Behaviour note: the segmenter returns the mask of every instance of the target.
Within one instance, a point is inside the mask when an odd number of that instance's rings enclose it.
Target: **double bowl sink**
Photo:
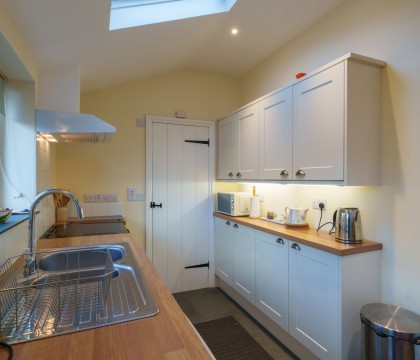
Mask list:
[[[54,249],[37,254],[36,265],[36,274],[29,277],[22,277],[23,260],[20,256],[20,266],[16,266],[19,261],[5,263],[0,270],[0,334],[1,340],[10,343],[16,343],[98,327],[152,316],[157,313],[158,309],[130,247],[127,243],[110,244]]]

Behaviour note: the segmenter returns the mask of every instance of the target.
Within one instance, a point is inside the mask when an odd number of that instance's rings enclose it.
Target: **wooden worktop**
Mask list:
[[[361,244],[356,244],[350,245],[337,242],[333,234],[329,235],[326,231],[317,231],[314,229],[289,229],[282,225],[259,219],[252,219],[248,217],[231,217],[231,216],[219,213],[214,213],[214,216],[253,228],[279,237],[283,237],[286,239],[340,256],[344,256],[373,251],[382,250],[382,243],[368,240],[363,240]]]
[[[38,241],[38,248],[48,248],[123,242],[128,242],[135,252],[136,259],[142,270],[145,279],[159,309],[159,313],[152,317],[97,328],[14,345],[14,358],[35,360],[42,359],[67,359],[100,360],[159,359],[214,359],[178,305],[176,301],[135,239],[131,234],[113,234],[59,239],[43,239]]]

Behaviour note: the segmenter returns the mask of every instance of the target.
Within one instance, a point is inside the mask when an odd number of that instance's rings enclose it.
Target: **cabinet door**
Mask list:
[[[289,180],[293,178],[292,165],[292,87],[288,88],[269,97],[259,102],[259,178],[270,180]]]
[[[233,251],[234,255],[233,286],[235,290],[253,304],[255,304],[255,230],[241,225],[235,224],[233,225],[234,239]]]
[[[339,359],[339,343],[340,339],[339,316],[339,260],[337,256],[293,242],[289,250],[289,333],[321,359],[329,359],[334,360]]]
[[[248,107],[240,111],[236,114],[238,123],[239,147],[239,158],[238,171],[235,175],[236,179],[258,179],[258,105],[256,104]]]
[[[286,331],[288,331],[288,291],[288,274],[289,270],[288,265],[288,240],[283,239],[263,232],[257,231],[256,240],[256,306],[264,313]]]
[[[238,172],[239,152],[238,122],[237,124],[236,114],[233,114],[228,117],[218,122],[218,179],[235,179]]]
[[[233,241],[232,236],[233,234],[231,222],[220,218],[215,218],[215,273],[228,284],[232,284],[233,258]]]
[[[293,86],[293,168],[295,180],[344,180],[345,118],[344,63],[339,63]]]

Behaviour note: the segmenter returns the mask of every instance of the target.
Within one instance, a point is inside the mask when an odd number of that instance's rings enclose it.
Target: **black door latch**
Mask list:
[[[156,202],[151,202],[150,205],[151,208],[155,208],[157,207],[162,208],[162,203],[158,204],[154,203]]]

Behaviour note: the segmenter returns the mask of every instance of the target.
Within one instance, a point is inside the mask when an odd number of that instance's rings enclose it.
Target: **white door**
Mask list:
[[[289,180],[293,179],[292,158],[292,123],[293,119],[292,114],[292,88],[291,87],[274,94],[259,102],[259,178],[270,180]]]
[[[154,265],[172,292],[179,292],[208,287],[209,283],[209,250],[211,234],[211,220],[212,206],[211,202],[210,147],[207,143],[210,138],[210,126],[203,126],[166,122],[150,121],[151,131],[148,136],[148,148],[151,153],[147,157],[151,181],[149,185],[148,203],[150,216],[148,233],[152,237],[148,241],[148,253]]]
[[[289,333],[321,359],[330,360],[339,359],[340,326],[339,313],[339,296],[340,292],[339,275],[339,261],[338,256],[300,244],[292,243],[289,253]]]
[[[288,323],[289,301],[288,297],[289,291],[289,272],[288,251],[289,241],[267,233],[257,231],[256,242],[256,306],[269,317],[286,331],[288,331]]]
[[[249,301],[250,303],[255,304],[255,230],[251,228],[233,223],[232,227],[233,231],[233,288]]]
[[[239,147],[239,158],[238,171],[235,175],[237,179],[258,179],[258,130],[258,105],[254,104],[236,113],[238,125]]]
[[[232,228],[233,224],[229,221],[224,219],[216,218],[215,221],[215,235],[214,239],[215,243],[215,274],[225,281],[228,284],[232,285],[233,259],[233,233]]]
[[[218,122],[218,179],[235,179],[238,172],[238,167],[239,147],[238,143],[236,114],[233,114]]]
[[[293,164],[295,180],[344,180],[344,154],[345,118],[344,63],[340,63],[293,86]]]

